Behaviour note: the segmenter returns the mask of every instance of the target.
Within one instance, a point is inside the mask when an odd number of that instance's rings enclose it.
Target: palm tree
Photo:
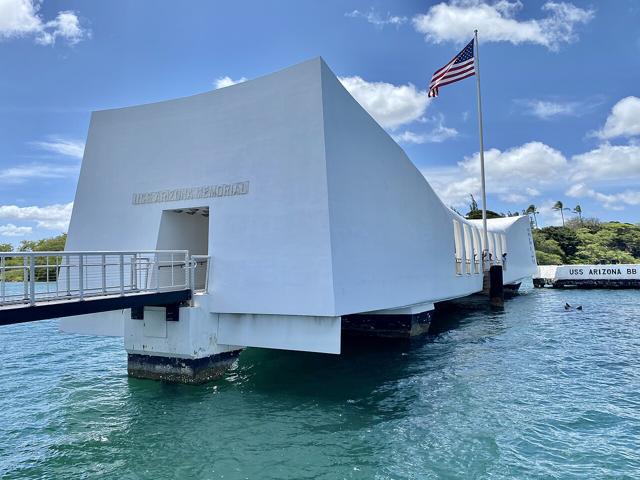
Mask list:
[[[583,223],[581,214],[582,214],[581,206],[579,205],[575,205],[577,206],[573,209],[573,213],[577,214],[579,216],[580,224],[582,225]]]
[[[560,211],[561,215],[563,228],[565,226],[564,213],[563,213],[565,210],[570,211],[570,209],[569,208],[565,208],[562,202],[561,201],[557,201],[552,208],[554,209],[552,210]]]
[[[532,204],[528,206],[524,213],[528,215],[533,215],[534,218],[535,228],[538,228],[537,219],[536,214],[539,213],[536,208],[535,205]]]

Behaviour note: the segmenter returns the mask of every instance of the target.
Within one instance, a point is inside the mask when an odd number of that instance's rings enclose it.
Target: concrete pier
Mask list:
[[[490,267],[489,274],[489,297],[491,306],[498,307],[504,307],[504,296],[503,273],[502,265],[494,265]]]
[[[159,380],[176,383],[195,384],[205,383],[222,377],[226,371],[237,358],[241,350],[220,353],[203,358],[194,359],[132,354],[128,354],[128,362],[127,369],[128,375],[135,378]]]
[[[127,318],[124,323],[125,337],[125,345],[128,355],[128,375],[137,378],[160,380],[179,383],[198,384],[220,378],[237,358],[243,347],[219,344],[217,336],[219,319],[217,315],[211,315],[202,308],[184,306],[172,315],[167,315],[166,308],[154,307],[145,307],[140,311],[132,311],[131,318]],[[203,296],[197,296],[197,303],[202,305],[205,300]]]
[[[432,318],[434,307],[432,303],[428,305],[415,306],[399,309],[348,315],[342,317],[342,332],[353,335],[392,338],[407,338],[417,336],[426,333],[429,329]]]

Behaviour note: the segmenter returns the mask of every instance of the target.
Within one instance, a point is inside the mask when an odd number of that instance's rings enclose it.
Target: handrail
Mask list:
[[[203,256],[190,257],[188,250],[142,250],[140,251],[101,251],[7,252],[0,252],[0,306],[23,304],[33,305],[38,302],[66,300],[84,300],[89,297],[106,296],[122,296],[135,293],[196,289],[193,272]],[[206,290],[208,279],[208,257],[206,257],[207,267],[204,278]]]
[[[0,257],[12,257],[35,256],[53,256],[74,255],[97,255],[104,254],[111,255],[122,254],[126,255],[141,254],[172,253],[189,254],[189,250],[141,250],[131,251],[127,250],[123,251],[117,250],[99,250],[77,251],[65,251],[24,251],[0,252]]]

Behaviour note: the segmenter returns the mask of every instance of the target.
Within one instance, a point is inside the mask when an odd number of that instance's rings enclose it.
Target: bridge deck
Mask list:
[[[192,292],[208,291],[209,257],[196,255],[192,256],[186,250],[158,250],[152,251],[31,252],[0,252],[0,326],[31,321],[148,306],[158,306],[175,305],[191,299]]]
[[[148,306],[162,306],[173,305],[189,301],[191,297],[191,290],[179,290],[175,291],[131,293],[123,296],[116,295],[93,297],[83,300],[75,298],[67,300],[60,300],[41,302],[33,305],[25,304],[3,306],[0,310],[0,326],[63,317]]]

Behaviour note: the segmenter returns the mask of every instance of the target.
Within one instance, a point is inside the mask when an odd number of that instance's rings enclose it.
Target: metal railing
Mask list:
[[[189,252],[184,250],[166,250],[162,251],[148,251],[34,252],[14,252],[0,253],[0,305],[28,304],[33,305],[37,302],[70,299],[82,300],[89,297],[191,289],[195,291],[207,291],[208,285],[209,257],[199,256],[189,257]]]

